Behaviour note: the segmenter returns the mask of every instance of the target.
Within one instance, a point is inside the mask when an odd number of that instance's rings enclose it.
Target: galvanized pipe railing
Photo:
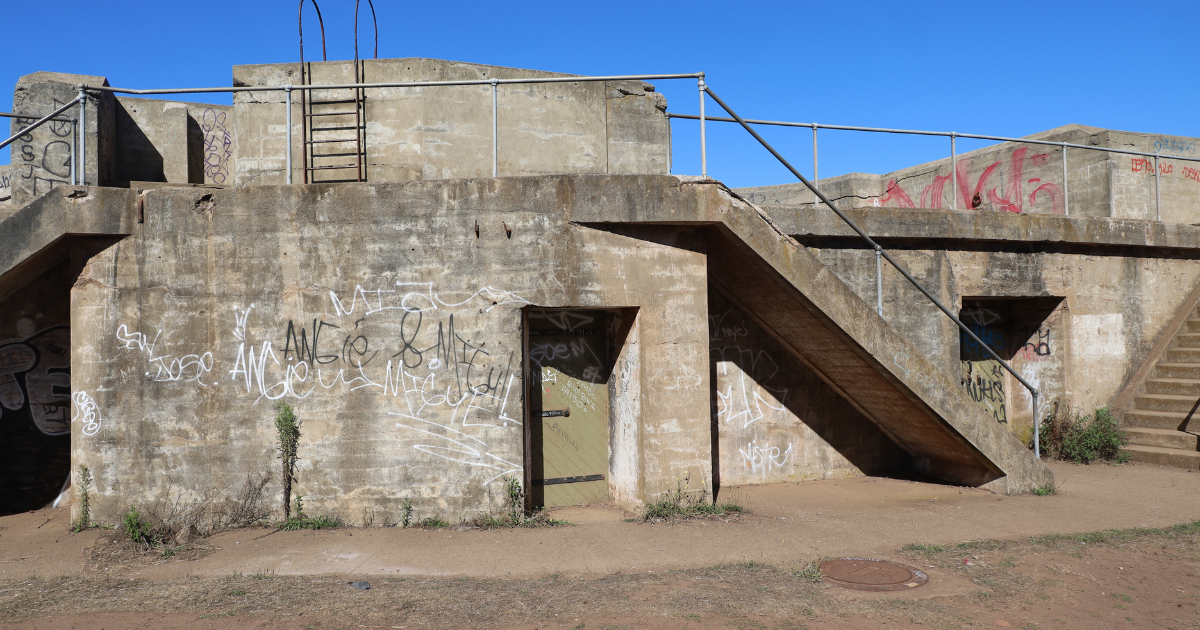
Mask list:
[[[77,104],[85,103],[85,98],[81,92],[79,96],[58,108],[53,112],[38,119],[12,136],[0,142],[0,150],[6,147],[21,137],[49,122],[69,122],[73,124],[77,121],[67,118],[58,118],[58,116]],[[76,167],[82,162],[77,162],[76,151],[75,134],[73,129],[71,136],[71,149],[70,162],[71,184],[80,183],[83,173],[82,169]],[[85,107],[81,104],[79,120],[79,136],[82,144],[84,136]],[[35,116],[5,113],[4,117],[23,119],[31,119]]]
[[[885,259],[931,302],[956,324],[963,333],[986,350],[989,355],[1018,380],[1030,393],[1033,405],[1034,425],[1034,445],[1035,455],[1040,459],[1040,445],[1039,441],[1040,423],[1037,404],[1038,390],[1019,374],[989,346],[985,343],[877,243],[812,183],[807,179],[744,120],[708,87],[705,92],[780,162],[786,168],[809,189],[840,218],[872,247],[877,255]]]
[[[286,182],[292,184],[292,154],[291,92],[295,90],[304,92],[316,90],[395,88],[414,88],[487,85],[491,87],[492,127],[492,176],[498,176],[498,105],[497,94],[499,85],[598,82],[636,80],[697,79],[701,97],[700,135],[701,147],[701,173],[706,176],[706,144],[703,114],[704,73],[591,76],[545,77],[506,79],[495,78],[468,80],[386,82],[349,84],[312,84],[269,86],[250,86],[193,88],[135,89],[106,86],[79,86],[81,95],[85,89],[120,94],[151,95],[285,91],[285,105],[287,112]]]
[[[1069,201],[1067,155],[1067,148],[1140,156],[1154,158],[1156,220],[1161,220],[1160,174],[1158,160],[1163,156],[1159,153],[1078,144],[1066,142],[942,131],[899,129],[766,120],[744,119],[747,124],[758,125],[813,128],[814,172],[814,185],[817,181],[817,128],[837,130],[896,134],[950,137],[951,144],[952,209],[957,209],[957,179],[955,138],[964,138],[1051,146],[1060,147],[1062,157],[1064,214],[1069,216]],[[667,112],[668,118],[696,120],[699,116]],[[734,123],[739,122],[733,118],[708,116],[705,120]],[[1200,162],[1200,157],[1168,156],[1174,160]]]

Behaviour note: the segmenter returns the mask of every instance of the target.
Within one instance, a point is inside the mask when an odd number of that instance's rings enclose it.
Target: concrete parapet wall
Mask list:
[[[1161,221],[1175,223],[1194,223],[1200,220],[1200,162],[1186,162],[1171,158],[1200,156],[1200,139],[1108,130],[1078,125],[1070,125],[1033,135],[1028,138],[1161,154],[1157,191],[1152,158],[1067,148],[1067,187],[1063,185],[1062,148],[1045,145],[1006,143],[961,154],[956,159],[957,185],[955,189],[950,157],[882,175],[856,173],[820,180],[821,191],[842,207],[865,207],[947,209],[1037,214],[1054,214],[1148,220],[1157,220],[1161,195]],[[755,203],[769,205],[816,204],[815,194],[799,183],[738,189],[738,193]]]
[[[71,180],[71,158],[75,126],[69,122],[52,121],[24,135],[11,145],[11,162],[13,173],[10,178],[12,203],[22,207],[57,185],[68,184]],[[10,121],[11,133],[16,134],[31,123],[76,98],[79,85],[109,85],[104,77],[45,72],[38,72],[20,77],[14,90],[13,105],[14,113],[31,114],[31,119],[15,118]],[[115,176],[115,100],[110,93],[90,94],[87,101],[86,126],[87,141],[83,182],[92,185],[110,185]],[[64,112],[63,117],[78,120],[79,108],[74,107]]]
[[[116,179],[123,182],[135,181],[223,185],[232,185],[233,149],[231,106],[190,103],[152,99],[118,97],[117,101],[116,128],[118,151],[116,169]]]
[[[499,172],[500,176],[557,173],[668,173],[670,169],[670,132],[665,99],[643,82],[508,84],[498,86]],[[373,89],[367,91],[365,100],[367,181],[398,181],[492,176],[492,98],[490,85]],[[234,98],[236,181],[238,185],[283,184],[286,155],[285,94],[277,92],[238,92]],[[571,76],[547,72],[426,59],[363,60],[364,82],[381,82],[498,79]],[[300,83],[300,63],[234,66],[234,85],[271,86]],[[354,84],[354,62],[307,62],[312,84]],[[293,182],[303,182],[301,94],[293,92]],[[319,99],[345,99],[354,96],[350,90],[314,92]],[[314,181],[346,177],[345,172],[316,173]]]

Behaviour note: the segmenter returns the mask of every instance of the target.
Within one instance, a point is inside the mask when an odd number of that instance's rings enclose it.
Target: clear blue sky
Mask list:
[[[711,87],[745,117],[1021,136],[1069,123],[1186,136],[1200,136],[1196,76],[1200,39],[1195,38],[1196,7],[1190,3],[1038,2],[644,2],[377,2],[380,58],[418,56],[583,74],[706,72]],[[29,19],[18,35],[10,35],[0,76],[0,110],[11,111],[13,85],[19,75],[42,70],[105,75],[113,85],[138,88],[230,85],[231,65],[297,60],[296,2],[208,0],[202,3],[112,0],[106,2],[56,1],[48,12],[9,11],[9,26]],[[822,177],[854,171],[881,173],[947,155],[947,140],[823,131],[820,139]],[[734,187],[789,182],[791,177],[741,130],[713,123],[709,136],[709,173]],[[325,18],[330,59],[352,58],[352,0],[318,0]],[[674,120],[675,173],[698,174],[698,132],[695,122]],[[765,135],[806,173],[811,171],[811,131],[770,129]],[[673,112],[696,113],[698,100],[694,82],[657,82]],[[362,50],[369,56],[369,29],[363,29]],[[980,146],[961,141],[961,151]],[[229,103],[228,94],[209,100]]]

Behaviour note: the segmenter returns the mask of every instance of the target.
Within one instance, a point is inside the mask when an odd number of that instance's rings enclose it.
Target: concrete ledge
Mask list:
[[[921,239],[927,249],[938,249],[946,244],[929,242],[933,239],[985,242],[1017,242],[1027,245],[1032,243],[1172,249],[1200,249],[1200,227],[1188,225],[1126,219],[981,211],[924,210],[883,208],[857,208],[842,210],[871,236],[883,239]],[[846,237],[862,241],[840,218],[827,208],[812,206],[776,206],[764,206],[764,210],[783,231],[796,237]]]
[[[128,189],[74,186],[59,186],[0,222],[0,300],[65,254],[63,247],[68,237],[81,236],[119,237],[131,234],[136,220],[136,191]]]

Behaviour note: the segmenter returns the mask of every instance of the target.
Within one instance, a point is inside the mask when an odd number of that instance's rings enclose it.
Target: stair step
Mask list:
[[[1200,405],[1200,397],[1185,395],[1155,394],[1147,394],[1135,396],[1135,409],[1142,411],[1161,411],[1189,413],[1195,411]]]
[[[1155,370],[1155,377],[1166,378],[1200,379],[1200,365],[1189,363],[1162,362],[1157,364]]]
[[[1200,398],[1200,379],[1166,378],[1147,378],[1144,384],[1147,394],[1191,395]]]
[[[1188,420],[1188,414],[1179,412],[1134,410],[1125,412],[1123,419],[1124,428],[1136,427],[1160,429],[1179,430]]]
[[[1197,451],[1200,446],[1200,442],[1195,434],[1172,430],[1133,427],[1124,429],[1131,445],[1148,446],[1193,451]]]
[[[1166,355],[1167,362],[1174,363],[1200,363],[1200,348],[1182,347],[1178,347],[1167,350]]]
[[[1176,335],[1175,340],[1178,347],[1200,348],[1200,333],[1193,333],[1181,332]]]
[[[1200,452],[1149,446],[1131,445],[1121,449],[1130,455],[1131,461],[1169,466],[1188,469],[1200,469]]]

